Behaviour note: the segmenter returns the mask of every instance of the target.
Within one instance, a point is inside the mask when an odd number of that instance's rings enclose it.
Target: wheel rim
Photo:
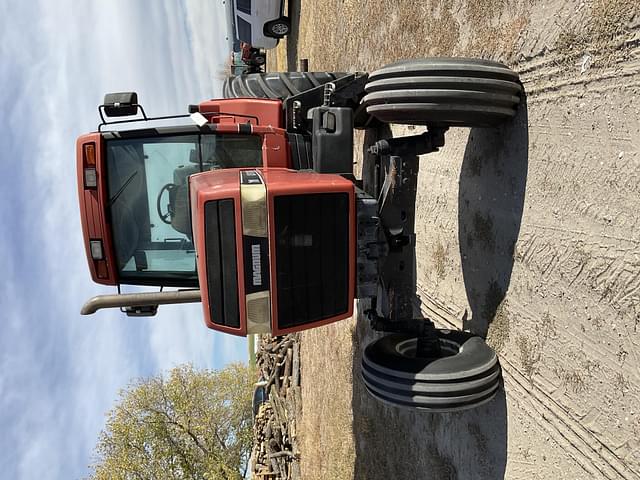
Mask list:
[[[272,25],[271,29],[274,34],[281,36],[285,35],[288,33],[289,29],[288,25],[287,25],[283,23],[277,23]]]
[[[417,339],[408,339],[396,345],[396,351],[401,355],[407,358],[416,358],[417,343]],[[456,342],[447,339],[441,338],[439,340],[442,355],[440,358],[456,355],[461,352],[461,345]]]

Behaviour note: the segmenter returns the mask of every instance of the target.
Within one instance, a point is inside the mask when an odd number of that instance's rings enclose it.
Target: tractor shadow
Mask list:
[[[354,479],[412,478],[417,479],[503,479],[506,471],[508,430],[506,397],[502,386],[492,401],[475,409],[456,413],[434,414],[399,408],[381,403],[367,393],[360,376],[362,351],[367,344],[381,336],[371,328],[360,312],[353,335],[353,392],[352,401],[355,450]],[[528,164],[527,99],[523,99],[515,120],[497,129],[472,129],[465,150],[459,183],[458,212],[461,262],[466,293],[471,307],[471,316],[465,319],[464,327],[484,336],[507,292],[512,272],[515,246],[522,218]],[[365,133],[364,150],[378,139],[393,136],[387,125]]]
[[[463,318],[463,328],[486,338],[491,323],[499,316],[499,311],[509,287],[523,212],[528,168],[528,120],[526,96],[523,96],[516,118],[497,129],[471,129],[464,155],[459,182],[458,201],[458,237],[464,284],[471,312]]]

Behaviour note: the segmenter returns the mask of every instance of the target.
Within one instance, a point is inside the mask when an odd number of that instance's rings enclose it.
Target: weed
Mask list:
[[[524,372],[531,382],[532,378],[538,371],[538,364],[541,358],[540,346],[533,340],[527,337],[520,337],[516,340],[520,355],[520,361]]]
[[[624,395],[629,389],[630,385],[628,381],[625,377],[621,372],[619,372],[615,374],[614,379],[614,385],[617,390],[624,396]]]
[[[601,317],[597,316],[590,318],[592,325],[598,330],[600,330],[604,325],[604,321]]]
[[[540,322],[536,324],[536,336],[540,344],[543,344],[548,338],[556,337],[556,325],[555,320],[548,311],[542,314]]]
[[[488,329],[486,341],[496,352],[501,352],[507,342],[508,342],[510,333],[510,318],[507,306],[507,302],[505,299],[497,309],[495,316]]]
[[[629,353],[629,352],[625,350],[623,345],[621,344],[619,347],[617,354],[617,358],[620,363],[620,364],[624,364],[625,361]]]
[[[438,278],[443,279],[445,275],[445,268],[447,257],[447,251],[443,245],[441,241],[438,240],[435,249],[433,253],[434,269],[436,274]]]
[[[585,377],[579,370],[572,370],[566,369],[562,367],[557,367],[554,372],[562,382],[566,386],[574,393],[579,394],[585,392],[587,388]]]
[[[640,7],[637,0],[594,0],[591,4],[591,13],[587,22],[583,25],[571,26],[565,26],[557,39],[555,47],[564,58],[563,64],[572,64],[581,56],[588,52],[599,59],[597,63],[604,65],[613,63],[616,59],[626,54],[623,48],[619,50],[616,39],[629,33],[629,24],[640,11]]]
[[[589,386],[589,382],[593,377],[595,372],[601,368],[601,364],[597,361],[588,359],[584,353],[580,351],[568,351],[566,357],[573,361],[569,364],[573,366],[569,368],[563,365],[556,365],[553,369],[555,375],[559,378],[563,385],[576,394],[581,394],[588,390]]]

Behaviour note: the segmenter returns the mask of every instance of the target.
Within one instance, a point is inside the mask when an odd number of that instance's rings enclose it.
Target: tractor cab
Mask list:
[[[198,286],[188,200],[188,177],[196,173],[225,168],[258,167],[262,165],[260,136],[236,134],[197,133],[172,129],[161,131],[156,130],[152,135],[144,131],[141,136],[104,135],[107,185],[107,208],[111,218],[111,231],[118,277],[122,283],[136,283],[181,286]]]
[[[118,286],[122,284],[198,288],[198,280],[188,196],[188,180],[191,175],[212,170],[262,167],[265,136],[258,125],[259,117],[254,117],[253,124],[240,114],[242,129],[233,115],[221,113],[220,105],[209,102],[191,108],[192,115],[149,118],[138,103],[136,93],[107,94],[99,110],[102,121],[97,132],[83,135],[77,140],[77,159],[81,218],[89,266],[94,282]],[[142,118],[119,121],[118,117],[142,114]],[[178,126],[154,126],[169,119]],[[108,122],[105,118],[117,118]]]

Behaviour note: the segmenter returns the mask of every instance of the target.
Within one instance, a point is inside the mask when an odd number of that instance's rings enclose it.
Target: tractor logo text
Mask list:
[[[253,286],[262,286],[261,261],[261,250],[259,244],[253,244],[251,247],[252,262],[253,282]]]

